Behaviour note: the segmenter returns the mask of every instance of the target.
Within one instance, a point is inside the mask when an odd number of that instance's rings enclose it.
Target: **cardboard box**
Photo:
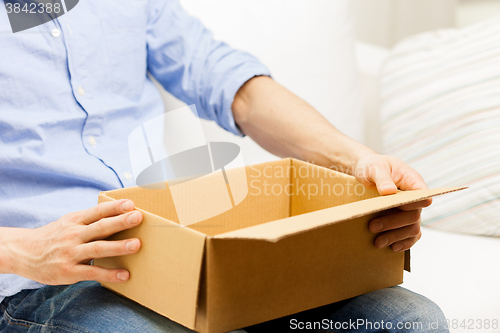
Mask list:
[[[141,226],[114,235],[112,239],[138,237],[142,242],[142,249],[135,255],[94,260],[95,264],[104,267],[125,268],[131,272],[130,280],[124,283],[105,283],[107,287],[189,328],[200,332],[215,333],[233,330],[342,300],[379,289],[400,284],[403,280],[403,270],[410,267],[409,252],[394,253],[390,248],[378,249],[373,245],[375,236],[367,228],[369,221],[395,207],[459,189],[454,188],[408,191],[382,197],[374,190],[365,188],[350,176],[293,159],[277,161],[246,167],[247,183],[248,194],[242,202],[226,212],[207,220],[184,227],[179,225],[170,190],[150,190],[136,187],[103,192],[99,195],[99,202],[128,198],[134,201],[138,210],[144,215]],[[186,197],[192,191],[207,193],[219,176],[210,174],[185,183]],[[226,170],[227,177],[231,177],[238,169]]]

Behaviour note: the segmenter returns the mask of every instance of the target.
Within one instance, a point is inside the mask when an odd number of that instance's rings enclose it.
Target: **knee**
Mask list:
[[[409,328],[408,332],[425,332],[442,333],[449,332],[445,316],[440,307],[435,303],[429,299],[421,295],[415,294],[416,296],[412,297],[411,305],[407,307],[408,311],[402,314],[403,321],[414,324],[414,326]]]
[[[400,287],[394,287],[378,291],[384,294],[380,296],[383,301],[379,305],[386,310],[382,311],[387,313],[387,320],[391,322],[396,328],[396,332],[424,332],[441,333],[448,332],[446,319],[442,311],[438,305],[429,299],[423,296]]]

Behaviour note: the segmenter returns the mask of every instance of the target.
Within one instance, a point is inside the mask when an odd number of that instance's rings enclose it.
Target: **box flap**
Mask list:
[[[348,220],[400,206],[406,204],[420,201],[435,196],[464,189],[467,187],[456,187],[454,188],[448,188],[417,190],[413,191],[400,191],[393,195],[382,196],[317,211],[246,228],[221,234],[213,237],[217,239],[255,239],[275,242],[292,235],[338,222]]]
[[[135,301],[191,329],[195,328],[198,294],[206,236],[199,232],[185,227],[137,207],[143,215],[143,222],[137,227],[123,231],[112,236],[108,239],[115,240],[136,237],[142,241],[142,247],[138,253],[126,256],[95,259],[93,264],[104,267],[129,269],[131,275],[129,281],[121,283],[101,283],[106,287]],[[109,201],[114,199],[101,192],[99,196],[99,202]],[[156,202],[158,206],[162,202]]]
[[[275,187],[281,189],[286,188],[290,182],[289,179],[290,159],[246,166],[247,184],[240,184],[233,182],[233,185],[227,187],[232,193],[236,185],[240,185],[248,189],[248,194],[245,199],[231,209],[211,218],[188,226],[190,228],[201,232],[209,236],[225,233],[235,230],[250,227],[256,225],[289,217],[290,205],[290,197],[283,191],[278,195],[265,195],[263,183],[268,185],[268,189]],[[226,176],[229,180],[239,173],[238,169],[227,169]],[[205,195],[214,195],[209,192]],[[198,184],[194,182],[192,185],[196,186]],[[192,190],[197,191],[195,186]]]

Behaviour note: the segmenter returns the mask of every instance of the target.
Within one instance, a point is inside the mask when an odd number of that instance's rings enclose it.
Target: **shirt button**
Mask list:
[[[58,38],[60,36],[61,32],[59,29],[53,29],[51,33],[53,37]]]
[[[124,173],[124,177],[128,180],[131,180],[132,178],[132,174],[128,172],[125,171]]]
[[[83,96],[85,95],[85,91],[81,85],[80,87],[79,85],[78,90],[79,95]]]
[[[91,136],[89,138],[89,142],[92,147],[95,147],[96,143],[97,143],[95,137]]]

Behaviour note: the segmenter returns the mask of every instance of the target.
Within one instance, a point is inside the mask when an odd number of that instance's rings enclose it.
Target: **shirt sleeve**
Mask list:
[[[188,104],[195,104],[200,117],[205,119],[214,120],[221,127],[237,135],[243,135],[235,123],[231,107],[236,93],[241,86],[252,77],[262,75],[270,76],[269,70],[255,57],[246,52],[235,50],[225,43],[214,40],[211,32],[203,26],[199,20],[188,15],[182,8],[177,0],[152,0],[147,34],[148,52],[148,70],[171,94]]]

